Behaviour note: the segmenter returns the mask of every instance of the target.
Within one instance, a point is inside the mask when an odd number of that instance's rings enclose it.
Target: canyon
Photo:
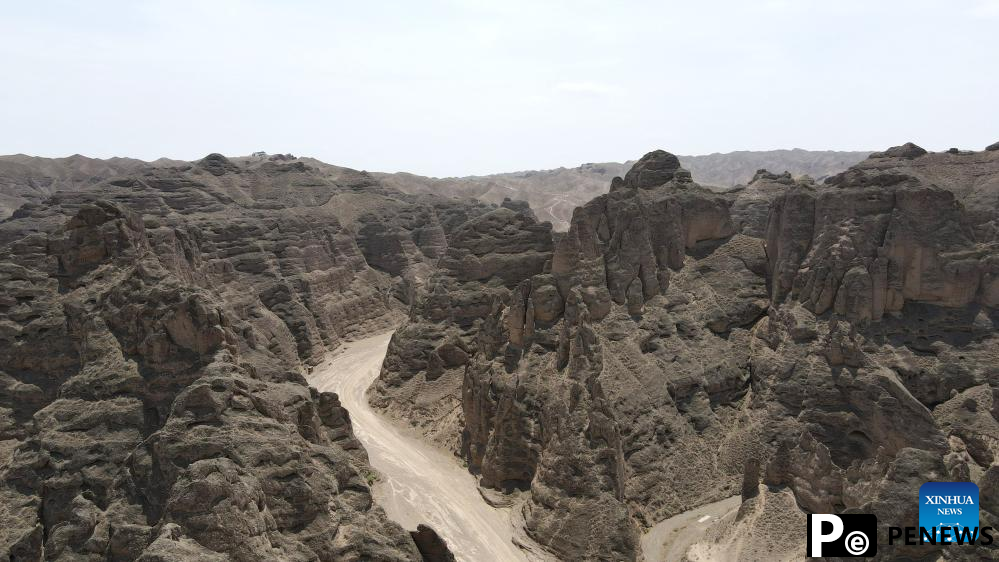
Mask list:
[[[480,207],[423,196],[420,203],[381,189],[364,174],[347,170],[338,175],[280,157],[241,167],[219,154],[178,167],[150,167],[79,190],[58,192],[42,203],[26,203],[0,224],[0,326],[0,505],[0,552],[9,559],[217,560],[419,560],[418,543],[373,501],[367,478],[372,469],[337,395],[309,388],[304,375],[346,340],[393,327],[401,316],[403,283],[369,266],[364,254],[394,247],[392,265],[416,271],[446,238],[445,229]],[[393,216],[393,228],[386,232],[371,208]]]
[[[674,155],[658,150],[643,157],[603,195],[576,209],[567,234],[549,238],[528,213],[492,212],[461,228],[406,323],[395,334],[372,399],[374,405],[464,458],[482,486],[513,499],[523,514],[528,535],[565,559],[638,560],[641,533],[663,520],[738,493],[743,500],[738,512],[687,553],[725,559],[795,559],[804,547],[805,513],[874,512],[883,525],[916,525],[918,486],[928,480],[971,480],[982,488],[982,521],[994,521],[996,419],[993,394],[996,383],[996,198],[999,193],[999,155],[995,150],[931,153],[908,143],[877,154],[822,183],[760,170],[747,186],[720,193],[697,185]],[[940,547],[883,546],[883,558],[934,556]],[[948,556],[982,557],[986,552],[968,548]]]
[[[459,560],[474,561],[525,561],[529,559],[514,543],[514,526],[509,511],[490,507],[480,496],[475,478],[448,454],[425,443],[422,439],[388,423],[375,413],[367,403],[366,390],[378,375],[391,333],[362,339],[347,345],[343,353],[335,356],[329,364],[313,372],[308,381],[314,387],[335,392],[350,414],[355,433],[369,455],[372,467],[377,471],[376,482],[373,488],[375,498],[392,520],[414,529],[423,524],[429,524],[445,539]]]
[[[563,196],[565,231],[544,218],[562,207],[509,198],[455,197],[414,188],[405,193],[384,176],[282,154],[229,158],[215,153],[195,162],[3,158],[2,201],[10,213],[0,224],[0,556],[12,560],[483,560],[652,560],[662,551],[690,559],[797,559],[805,546],[805,513],[876,513],[882,526],[916,525],[918,487],[927,480],[972,481],[981,489],[981,525],[996,524],[998,483],[999,147],[931,153],[909,142],[835,168],[821,178],[783,170],[758,170],[734,187],[702,185],[679,157],[659,149],[614,172],[585,202]],[[878,557],[976,559],[992,556],[986,547],[881,546]]]

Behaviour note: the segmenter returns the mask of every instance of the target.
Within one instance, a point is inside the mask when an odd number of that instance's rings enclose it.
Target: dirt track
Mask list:
[[[336,392],[350,414],[355,433],[368,452],[371,464],[382,476],[374,488],[375,498],[391,519],[413,531],[418,523],[428,523],[447,541],[457,559],[471,562],[488,561],[512,562],[529,560],[512,541],[513,535],[509,510],[494,508],[486,504],[479,494],[475,478],[464,469],[453,456],[432,446],[373,411],[366,400],[366,391],[378,375],[391,334],[384,334],[348,344],[346,350],[316,368],[308,381],[319,390]]]
[[[725,516],[739,509],[741,499],[738,495],[676,515],[661,522],[650,529],[642,538],[642,547],[647,562],[673,562],[682,560],[689,547],[703,537],[707,530]]]

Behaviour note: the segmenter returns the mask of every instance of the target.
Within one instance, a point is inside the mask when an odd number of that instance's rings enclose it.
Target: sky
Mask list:
[[[911,140],[930,150],[981,149],[999,138],[999,0],[800,0],[712,1],[468,0],[382,1],[238,0],[0,1],[0,154],[196,159],[214,151],[236,156],[258,151],[312,156],[330,163],[374,171],[404,171],[441,177],[492,173],[634,159],[657,147],[684,155],[781,148],[879,150]]]

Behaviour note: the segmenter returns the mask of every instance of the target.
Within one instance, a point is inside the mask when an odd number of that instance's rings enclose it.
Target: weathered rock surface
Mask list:
[[[803,529],[805,512],[875,512],[884,526],[916,524],[918,486],[929,480],[972,480],[982,487],[983,522],[995,519],[997,352],[995,207],[989,204],[999,191],[999,162],[992,153],[932,154],[906,146],[879,154],[819,186],[810,180],[761,171],[748,186],[719,194],[699,188],[661,150],[644,157],[627,179],[615,179],[610,192],[575,210],[569,230],[556,244],[549,269],[521,278],[464,284],[469,305],[460,316],[440,305],[413,309],[408,323],[396,334],[375,402],[387,407],[401,373],[410,373],[405,394],[408,403],[452,403],[458,365],[463,367],[459,412],[416,408],[398,412],[431,435],[444,424],[462,429],[459,450],[484,487],[522,496],[527,533],[567,559],[637,559],[640,529],[672,515],[741,492],[745,500],[737,518],[697,551],[739,558],[769,554],[793,559],[804,545],[801,533],[779,535],[779,529]],[[934,556],[934,547],[880,547],[881,558]],[[460,355],[437,343],[415,352],[430,332]],[[450,293],[445,289],[425,296],[442,304]],[[426,372],[450,377],[445,385]]]
[[[430,527],[426,525],[420,524],[416,531],[410,532],[423,558],[424,562],[454,562],[455,558],[448,548],[446,542]]]
[[[447,250],[438,262],[438,268],[412,306],[409,321],[400,328],[390,344],[381,375],[372,392],[372,403],[393,415],[420,425],[425,433],[440,444],[455,450],[459,447],[461,405],[460,393],[465,367],[478,348],[475,337],[482,319],[489,315],[497,302],[505,301],[511,293],[519,290],[518,281],[543,272],[552,255],[552,235],[550,223],[538,223],[529,208],[512,209],[503,207],[470,220],[455,231]]]
[[[679,158],[663,150],[656,150],[645,155],[633,165],[625,175],[623,181],[618,184],[625,187],[647,189],[663,185],[672,180],[677,171],[681,169]],[[614,188],[614,182],[612,182],[612,191]]]
[[[988,231],[975,234],[981,237],[994,236],[996,215],[999,211],[999,153],[994,151],[954,154],[943,152],[926,154],[917,158],[869,158],[846,171],[828,179],[834,185],[851,185],[856,186],[869,185],[876,187],[904,181],[917,182],[925,187],[934,186],[953,193],[954,199],[963,205],[968,221],[977,229]]]
[[[360,172],[341,171],[337,176],[298,160],[267,160],[250,166],[213,154],[195,165],[142,171],[22,207],[0,227],[0,556],[14,560],[372,560],[421,560],[414,537],[389,520],[373,501],[365,476],[371,469],[336,395],[309,389],[302,374],[343,340],[392,325],[401,316],[395,272],[370,268],[355,238],[360,216],[387,207],[408,207],[427,223],[449,225],[448,210],[459,205],[432,198],[416,199],[386,190]],[[444,250],[447,241],[413,234],[417,256]],[[365,204],[328,206],[332,198]],[[407,232],[426,232],[405,224]]]
[[[187,164],[183,162],[164,159],[149,163],[129,158],[112,158],[104,160],[75,155],[64,158],[44,158],[18,155],[0,156],[0,219],[7,218],[20,206],[28,202],[38,203],[58,191],[73,191],[89,189],[112,177],[134,172],[154,166],[167,166]]]
[[[686,506],[729,496],[739,488],[743,460],[753,444],[735,436],[736,450],[718,451],[724,433],[746,422],[733,405],[743,401],[749,379],[745,371],[748,354],[732,342],[748,338],[747,328],[767,310],[763,240],[737,235],[728,208],[735,196],[715,194],[692,183],[669,154],[659,151],[642,160],[652,172],[638,174],[575,212],[572,226],[553,251],[550,268],[534,268],[518,283],[509,277],[464,284],[463,293],[479,296],[481,305],[461,307],[461,317],[442,306],[416,308],[395,337],[373,402],[401,414],[463,455],[484,486],[504,491],[530,490],[523,508],[528,534],[567,559],[635,559],[640,526],[679,512]],[[424,345],[428,333],[462,350],[462,360],[434,379],[442,344],[426,360],[411,351]],[[399,412],[399,396],[415,404],[449,404],[460,389],[460,413],[415,408]],[[495,215],[509,228],[531,233],[531,222]],[[445,422],[462,430],[460,442],[439,430]],[[455,290],[427,294],[428,301],[444,302]],[[462,274],[449,264],[441,267],[457,278]],[[698,353],[715,353],[713,360],[704,362]],[[677,470],[691,476],[678,480]]]
[[[828,188],[794,188],[775,201],[767,231],[772,303],[768,317],[758,324],[753,334],[768,345],[758,347],[751,363],[753,387],[761,402],[793,416],[796,427],[780,436],[761,481],[769,486],[785,486],[794,492],[798,505],[811,512],[855,511],[877,514],[882,525],[916,525],[918,486],[929,480],[970,480],[984,484],[983,476],[993,464],[991,455],[972,457],[964,437],[980,443],[994,419],[956,423],[953,412],[960,408],[977,409],[979,403],[961,394],[996,388],[996,306],[994,285],[997,238],[980,224],[993,211],[979,206],[999,168],[989,155],[927,154],[914,159],[910,152],[878,156],[830,180]],[[933,547],[881,546],[880,557],[927,556]],[[978,185],[953,186],[955,180],[984,171]],[[983,520],[994,520],[996,513],[982,511]],[[950,158],[969,158],[963,164]],[[943,187],[927,180],[936,177]]]
[[[745,186],[737,186],[726,193],[736,196],[731,208],[732,220],[738,231],[749,236],[758,237],[763,237],[767,223],[770,209],[774,200],[793,186],[798,185],[813,185],[813,180],[806,176],[794,179],[788,171],[778,175],[762,169],[757,171],[752,180]]]

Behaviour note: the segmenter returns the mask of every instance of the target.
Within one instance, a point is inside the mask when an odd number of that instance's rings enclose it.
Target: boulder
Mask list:
[[[449,549],[445,541],[430,527],[423,524],[419,524],[416,531],[411,532],[412,537],[418,548],[424,562],[452,562],[456,559]]]

